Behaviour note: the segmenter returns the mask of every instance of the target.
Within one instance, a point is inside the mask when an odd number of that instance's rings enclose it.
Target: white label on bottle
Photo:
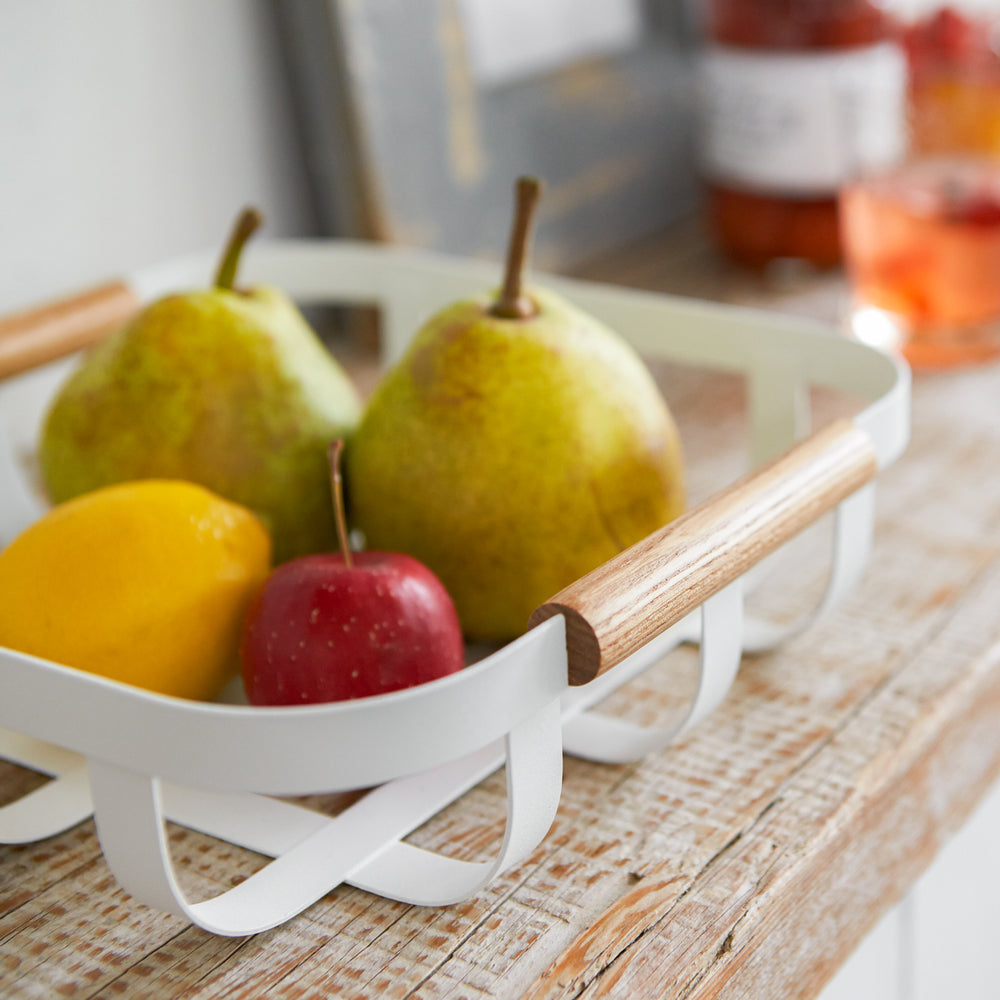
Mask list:
[[[906,143],[905,121],[906,67],[902,51],[890,42],[855,49],[804,53],[767,52],[714,45],[707,48],[701,65],[702,131],[702,156],[705,172],[711,179],[754,190],[805,196],[830,194],[861,172],[889,167],[904,155]]]

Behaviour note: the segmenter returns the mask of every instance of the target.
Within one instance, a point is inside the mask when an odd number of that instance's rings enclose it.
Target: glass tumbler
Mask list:
[[[908,59],[908,157],[892,170],[866,175],[846,185],[840,192],[840,222],[845,264],[852,291],[850,329],[859,339],[902,353],[915,368],[940,368],[987,361],[1000,355],[1000,4],[995,0],[967,0],[965,5],[926,4],[925,0],[900,0],[900,35]]]

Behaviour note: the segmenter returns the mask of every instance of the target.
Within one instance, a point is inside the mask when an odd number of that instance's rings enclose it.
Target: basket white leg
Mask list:
[[[742,580],[738,579],[708,599],[700,608],[701,638],[698,681],[697,688],[682,718],[675,725],[647,727],[592,711],[584,711],[568,719],[564,725],[563,740],[566,751],[582,758],[608,763],[631,761],[661,750],[681,734],[716,708],[726,695],[738,670],[742,652],[742,617],[743,603]]]
[[[447,905],[475,895],[498,874],[522,861],[545,837],[555,816],[561,792],[562,770],[562,745],[559,702],[554,701],[516,727],[506,737],[507,822],[504,839],[498,854],[491,862],[463,862],[397,840],[346,880],[352,884],[387,897],[420,905]]]
[[[811,417],[807,385],[798,372],[799,362],[780,351],[762,352],[756,358],[747,382],[750,427],[751,431],[750,466],[755,468],[785,451],[808,433]]]
[[[159,779],[101,761],[88,761],[98,835],[107,862],[123,888],[143,903],[182,917],[215,934],[234,936],[253,934],[284,922],[349,878],[386,894],[420,903],[434,896],[440,884],[431,881],[444,873],[453,898],[461,898],[479,889],[501,869],[517,862],[543,838],[553,818],[561,790],[561,746],[558,701],[554,701],[517,726],[505,740],[514,777],[508,779],[508,830],[498,858],[490,864],[457,862],[399,844],[400,839],[469,786],[469,768],[459,762],[382,785],[344,813],[328,822],[236,887],[203,902],[189,903],[177,883],[165,836]],[[378,865],[382,852],[395,859],[414,857],[422,874],[404,871],[398,888],[390,865]],[[484,764],[478,757],[471,765],[478,776]],[[370,878],[362,874],[372,865]]]
[[[823,596],[816,608],[791,623],[777,624],[751,616],[747,617],[744,627],[744,651],[757,652],[772,648],[801,632],[836,605],[859,582],[869,559],[873,542],[875,515],[875,483],[869,483],[841,502],[836,509],[831,573]]]
[[[31,792],[0,808],[0,843],[21,844],[41,840],[69,829],[90,816],[91,808],[86,768],[82,761]]]
[[[53,836],[78,824],[90,816],[91,809],[85,762],[80,755],[37,739],[0,728],[0,757],[51,776],[52,780],[0,808],[0,843],[27,843]]]

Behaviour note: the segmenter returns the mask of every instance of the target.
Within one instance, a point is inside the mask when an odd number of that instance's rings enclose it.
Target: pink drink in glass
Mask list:
[[[984,158],[940,157],[914,161],[892,172],[855,183],[842,191],[841,220],[847,270],[855,298],[851,321],[853,332],[862,340],[901,351],[914,367],[937,368],[984,361],[1000,354],[1000,162]]]

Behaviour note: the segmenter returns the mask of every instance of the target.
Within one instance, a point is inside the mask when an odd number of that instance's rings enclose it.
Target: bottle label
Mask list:
[[[906,63],[899,46],[887,42],[855,49],[805,53],[767,52],[716,45],[707,46],[701,65],[702,163],[709,179],[751,190],[802,197],[831,195],[846,181],[864,172],[890,167],[905,154]]]

